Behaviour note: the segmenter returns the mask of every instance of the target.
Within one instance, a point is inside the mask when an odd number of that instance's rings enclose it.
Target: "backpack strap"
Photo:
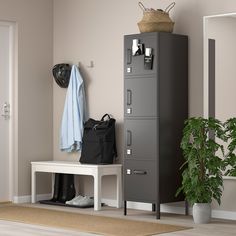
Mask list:
[[[111,119],[110,115],[106,113],[107,114],[103,115],[103,118],[102,116],[101,121],[104,121],[104,118],[107,116],[109,120]]]
[[[114,131],[114,144],[113,146],[114,156],[116,160],[118,156],[117,153],[116,140],[116,136]]]
[[[119,156],[117,155],[116,138],[114,137],[114,147],[113,147],[114,148],[114,157],[117,158]],[[115,135],[114,135],[115,136]]]
[[[114,133],[114,146],[113,144],[114,157],[117,158],[117,153],[116,140],[115,131]],[[104,121],[105,117],[109,117],[108,118],[109,121],[111,119],[110,115],[106,113],[107,114],[103,115],[103,118],[102,116],[101,121]],[[116,121],[112,119],[112,122],[114,122]]]

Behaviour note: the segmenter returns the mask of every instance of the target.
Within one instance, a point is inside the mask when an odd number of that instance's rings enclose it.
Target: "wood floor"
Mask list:
[[[177,232],[162,234],[168,236],[197,236],[201,235],[206,236],[236,236],[236,221],[216,220],[213,219],[211,223],[202,225],[195,225],[192,220],[192,216],[188,216],[165,213],[161,214],[161,220],[157,221],[164,224],[172,224],[190,227],[192,227],[192,229]],[[64,230],[56,228],[51,228],[39,226],[23,224],[14,222],[0,221],[0,236],[66,236],[94,236],[94,234]],[[95,213],[92,208],[86,209],[69,208],[34,204],[25,204],[26,206],[30,206],[60,210],[74,212],[78,212],[86,214],[91,214],[114,217],[131,219],[143,221],[156,222],[154,213],[145,211],[133,210],[129,210],[127,216],[123,216],[123,210],[109,207],[103,207],[101,211]]]

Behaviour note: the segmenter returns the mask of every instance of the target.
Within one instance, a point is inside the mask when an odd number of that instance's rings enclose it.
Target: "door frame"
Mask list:
[[[0,20],[0,25],[9,27],[10,38],[9,63],[9,104],[11,105],[9,125],[9,201],[14,202],[14,196],[18,196],[18,27],[16,22]]]
[[[208,24],[210,19],[215,18],[226,17],[230,16],[232,17],[236,17],[236,12],[231,12],[233,13],[229,13],[214,15],[204,16],[203,19],[203,116],[206,118],[210,117],[209,116],[209,64],[208,57],[209,59],[208,50],[209,50],[208,43]]]

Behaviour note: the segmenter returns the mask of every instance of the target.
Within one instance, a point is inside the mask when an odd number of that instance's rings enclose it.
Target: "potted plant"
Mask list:
[[[227,151],[228,151],[225,156],[225,164],[226,170],[225,175],[234,176],[236,176],[236,153],[235,155],[236,147],[236,119],[235,117],[227,120],[224,124],[225,128],[225,132],[227,140]]]
[[[201,117],[193,117],[186,120],[181,143],[181,147],[183,151],[185,162],[181,168],[184,168],[182,175],[182,185],[177,192],[177,196],[182,190],[188,203],[193,204],[193,217],[195,223],[206,223],[210,221],[211,213],[211,205],[212,199],[215,199],[220,205],[223,186],[222,169],[224,167],[224,163],[219,156],[221,152],[224,156],[224,148],[222,144],[220,144],[220,140],[226,140],[223,124],[218,120],[213,118],[205,119]]]

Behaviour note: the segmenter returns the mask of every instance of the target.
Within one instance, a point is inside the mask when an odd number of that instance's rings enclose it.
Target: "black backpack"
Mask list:
[[[82,142],[82,150],[80,160],[81,163],[94,164],[112,164],[115,157],[117,157],[116,141],[115,134],[115,119],[111,118],[108,114],[105,114],[100,121],[95,120],[90,118],[84,125],[84,130]],[[109,119],[105,120],[105,118],[106,117]]]

